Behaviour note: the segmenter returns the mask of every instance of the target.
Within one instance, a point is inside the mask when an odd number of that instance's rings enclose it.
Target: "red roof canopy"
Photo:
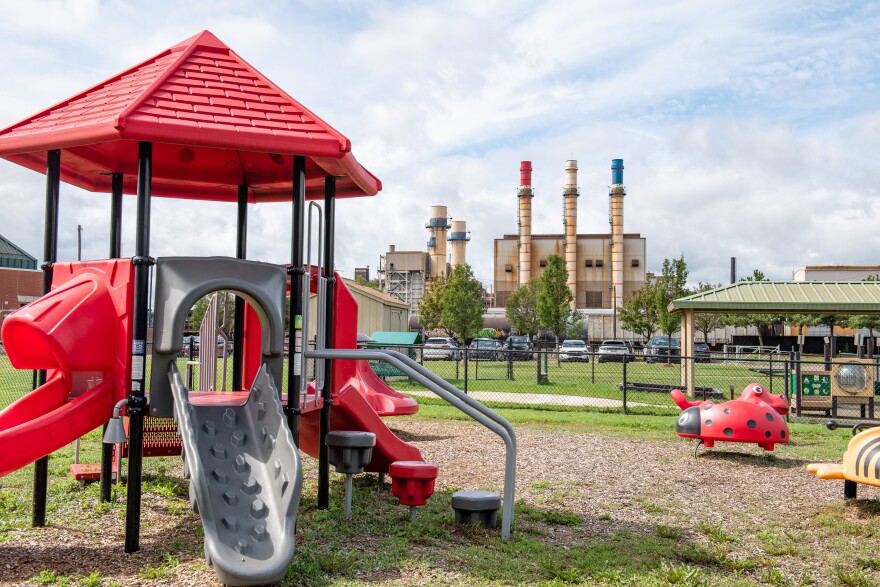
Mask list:
[[[324,176],[337,175],[337,197],[376,195],[382,183],[354,159],[349,140],[272,83],[207,30],[195,36],[67,100],[0,131],[0,157],[45,174],[47,150],[61,149],[61,180],[91,191],[111,191],[111,173],[123,172],[126,193],[136,193],[138,141],[153,141],[153,195],[235,202],[239,184],[246,183],[250,187],[250,202],[291,200],[293,155],[306,156],[306,197],[322,198]]]

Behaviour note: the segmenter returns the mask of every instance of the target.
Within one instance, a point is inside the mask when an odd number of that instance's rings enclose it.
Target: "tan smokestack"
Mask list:
[[[572,294],[571,308],[575,309],[576,305],[577,259],[577,199],[579,195],[577,184],[577,160],[567,160],[565,167],[566,177],[563,195],[565,204],[564,222],[565,230],[565,259],[568,272],[568,280],[567,284]]]
[[[623,306],[624,290],[623,276],[624,272],[624,246],[623,231],[624,227],[623,220],[623,204],[625,193],[623,182],[623,159],[613,159],[612,164],[612,183],[609,194],[611,202],[611,240],[612,290],[614,297],[614,307],[619,309]]]
[[[447,206],[431,206],[431,215],[426,225],[430,235],[427,245],[430,260],[429,265],[430,277],[435,277],[441,275],[446,277],[446,246],[447,244],[446,233],[449,227],[447,211]]]
[[[521,182],[518,193],[519,205],[519,282],[520,286],[527,284],[531,279],[531,210],[533,194],[531,175],[532,171],[531,161],[522,161],[520,170]]]
[[[452,220],[448,239],[451,251],[451,267],[454,269],[457,265],[462,265],[466,263],[466,244],[469,240],[469,236],[467,232],[466,222],[462,220]]]

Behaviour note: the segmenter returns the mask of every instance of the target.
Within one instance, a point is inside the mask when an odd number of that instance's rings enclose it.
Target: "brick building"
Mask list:
[[[0,235],[0,325],[7,314],[36,299],[42,294],[42,271],[37,270],[37,260],[26,252],[7,239]]]

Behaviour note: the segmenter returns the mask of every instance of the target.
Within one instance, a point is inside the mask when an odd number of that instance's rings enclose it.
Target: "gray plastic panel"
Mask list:
[[[182,349],[183,328],[187,314],[197,300],[208,293],[221,290],[233,291],[245,298],[259,315],[262,327],[262,363],[267,364],[275,381],[282,381],[283,368],[284,310],[287,280],[286,269],[281,266],[224,257],[170,257],[157,259],[150,399],[150,415],[154,417],[172,417],[174,404],[168,378],[169,366],[175,362]]]
[[[186,461],[190,472],[190,495],[203,522],[205,556],[223,583],[236,586],[264,585],[282,580],[294,554],[294,531],[302,484],[302,473],[299,455],[286,422],[274,383],[264,365],[256,377],[245,404],[238,406],[216,405],[192,405],[176,364],[172,363],[169,374]]]

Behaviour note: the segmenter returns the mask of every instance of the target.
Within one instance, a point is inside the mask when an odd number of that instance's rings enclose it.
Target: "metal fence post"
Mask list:
[[[536,384],[540,386],[541,380],[541,351],[539,350],[535,352],[536,364]]]
[[[463,388],[463,392],[467,394],[468,392],[468,349],[464,347],[463,352],[463,369],[464,373]]]
[[[802,393],[801,370],[801,356],[799,352],[796,355],[797,361],[795,365],[795,389],[794,389],[796,400],[796,414],[799,418],[801,415],[801,399]]]
[[[769,390],[772,395],[773,391],[773,383],[774,377],[773,360],[773,356],[772,352],[769,356],[769,364],[770,368],[769,371],[770,377],[770,381]]]
[[[625,415],[627,412],[627,367],[628,359],[627,355],[624,355],[622,361],[622,375],[623,405],[623,411]]]
[[[595,367],[596,357],[595,353],[591,353],[590,357],[591,365],[591,383],[595,385]]]

